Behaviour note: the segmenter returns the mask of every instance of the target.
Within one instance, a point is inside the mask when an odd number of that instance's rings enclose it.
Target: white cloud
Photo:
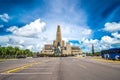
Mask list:
[[[7,31],[13,32],[19,29],[17,26],[13,26],[9,28],[8,27]]]
[[[5,22],[9,22],[7,21],[11,18],[7,15],[9,14],[4,13],[3,15],[0,15],[0,19]]]
[[[100,50],[98,46],[99,46],[99,40],[95,39],[83,39],[81,45],[79,46],[83,47],[83,51],[86,52],[91,52],[92,48],[92,43],[94,46],[95,51],[99,51]]]
[[[112,44],[116,44],[116,40],[115,39],[109,36],[103,36],[100,41],[100,43],[99,41],[100,46],[97,46],[101,49],[99,50],[103,50],[107,49],[112,48]],[[113,41],[115,40],[115,42]]]
[[[21,39],[19,42],[19,44],[23,44],[24,42],[25,41]]]
[[[97,44],[99,40],[95,39],[96,40],[90,39],[91,40],[87,39],[83,39],[82,41],[86,44],[92,44],[90,45],[95,44]]]
[[[6,36],[0,36],[0,37],[2,40],[1,39],[0,43],[7,43],[7,45],[16,46],[18,46],[23,49],[30,49],[32,51],[39,51],[43,48],[44,44],[49,43],[51,44],[53,40],[54,39],[49,39],[49,37],[53,38],[53,37],[49,35],[45,36],[45,34],[44,35],[40,34],[41,36],[38,37],[40,38],[25,37],[12,35]],[[82,50],[84,51],[87,52],[89,52],[91,51],[92,44],[94,44],[95,51],[99,51],[104,49],[108,49],[114,47],[111,45],[116,44],[120,44],[120,40],[114,37],[115,38],[113,38],[109,36],[104,36],[100,39],[102,40],[94,39],[95,40],[91,39],[83,38],[84,39],[80,40],[80,44],[79,45],[81,48],[84,47],[86,48]],[[70,36],[72,35],[68,35],[72,33],[72,34],[76,34],[73,32],[71,32],[71,30],[66,31],[66,29],[63,30],[68,34],[66,35]],[[69,39],[67,37],[66,38],[62,38],[65,39],[67,42]],[[56,32],[54,34],[50,29],[49,33],[51,32],[55,35]],[[78,36],[73,37],[76,39],[80,39],[76,37],[78,37]],[[44,33],[47,33],[48,32],[47,29]],[[56,29],[54,30],[56,31]]]
[[[120,46],[120,41],[119,37],[120,39],[120,34],[118,33],[120,30],[120,21],[119,23],[113,22],[109,23],[109,22],[105,24],[105,26],[104,30],[110,32],[111,32],[111,36],[105,36],[101,37],[101,41],[100,39],[99,42],[100,46],[97,46],[101,49],[99,50],[112,48],[116,47],[120,47],[119,44]]]
[[[105,24],[105,26],[104,30],[106,31],[113,32],[120,31],[120,22],[118,23],[114,22],[110,23],[109,22]]]
[[[31,23],[21,27],[13,26],[7,29],[7,31],[9,31],[13,33],[12,37],[13,36],[17,35],[16,36],[19,37],[18,39],[22,39],[20,42],[21,42],[21,45],[24,44],[24,48],[26,48],[32,46],[34,46],[30,49],[34,50],[38,50],[37,51],[41,48],[42,48],[45,43],[52,43],[52,42],[55,38],[56,37],[56,33],[57,25],[60,24],[62,31],[63,40],[67,41],[72,40],[79,40],[79,41],[83,39],[84,38],[90,38],[92,35],[92,30],[87,26],[86,25],[87,18],[85,13],[84,10],[83,10],[79,8],[79,11],[76,7],[76,3],[77,5],[78,3],[77,1],[73,1],[57,0],[53,2],[49,1],[51,2],[46,1],[48,2],[47,6],[50,8],[47,13],[43,14],[45,15],[44,20],[47,20],[44,22],[41,22],[40,19],[38,19],[32,22]],[[21,22],[24,22],[28,21],[26,17],[31,17],[31,15],[26,15],[22,17],[21,18]],[[35,13],[39,11],[39,9],[36,10],[29,14],[36,14],[35,17],[39,16],[40,15]],[[47,23],[47,26],[45,26],[45,22]],[[80,25],[75,25],[75,24],[79,24]],[[46,29],[44,32],[43,29]],[[55,5],[57,2],[57,6]],[[16,40],[17,38],[15,37]],[[19,42],[18,44],[20,44]],[[36,37],[38,38],[35,38]]]
[[[32,50],[33,51],[40,51],[40,49],[42,49],[44,45],[44,44],[48,43],[51,44],[54,39],[55,41],[57,26],[59,24],[55,23],[54,23],[48,27],[47,25],[45,29],[45,23],[44,22],[40,22],[40,19],[37,19],[39,20],[34,20],[36,21],[32,22],[28,25],[22,26],[24,27],[19,28],[15,26],[13,26],[7,29],[7,31],[9,31],[13,33],[10,38],[12,38],[12,41],[8,40],[10,41],[8,41],[9,45],[17,45],[21,47],[22,48],[26,48],[24,49],[28,48]],[[83,37],[86,38],[90,37],[92,33],[92,30],[88,28],[86,28],[79,26],[69,24],[61,23],[60,23],[63,39],[63,40],[67,41],[72,40],[82,40]],[[45,30],[43,31],[44,28]]]
[[[61,26],[62,28],[62,33],[63,31],[62,35],[63,33],[63,37],[65,37],[69,39],[69,40],[73,39],[77,40],[81,40],[83,38],[87,38],[91,36],[92,34],[92,30],[88,28],[79,26],[71,25],[66,24],[66,25]]]
[[[114,38],[112,38],[109,36],[103,36],[101,40],[102,42],[110,44],[113,42]]]
[[[4,37],[8,37],[4,39],[6,40],[5,42],[1,42],[1,44],[5,43],[6,45],[17,46],[18,46],[22,49],[30,49],[32,51],[39,51],[43,48],[44,44],[48,43],[52,43],[53,39],[53,37],[51,41],[51,37],[53,36],[49,35],[50,33],[54,34],[56,33],[52,33],[52,31],[48,29],[47,30],[47,31],[44,30],[45,28],[46,23],[45,22],[41,22],[40,19],[38,19],[32,22],[31,23],[19,28],[17,26],[13,26],[7,29],[7,31],[13,32],[11,33],[13,34],[6,36],[1,36],[1,38]]]
[[[23,46],[24,43],[23,42],[21,37],[17,37],[12,35],[6,35],[4,36],[0,36],[0,45],[5,46],[13,46],[13,47],[17,46],[23,49],[24,49]]]
[[[0,45],[5,45],[8,41],[8,36],[0,36]]]
[[[15,26],[13,26],[7,29],[7,31],[9,31],[13,33],[15,35],[20,36],[33,37],[34,36],[35,37],[39,35],[43,30],[46,24],[45,22],[41,22],[40,19],[39,19],[35,20],[36,21],[29,23],[31,24],[27,24],[24,26],[19,28]]]
[[[32,51],[39,51],[43,48],[44,44],[53,42],[47,39],[42,36],[40,37],[42,38],[31,37],[27,37],[12,35],[6,35],[4,36],[0,36],[0,45],[5,46],[13,46],[13,47],[17,46],[21,48],[22,49],[30,49]]]
[[[5,25],[0,25],[0,28],[3,28],[4,26]]]
[[[53,23],[52,25],[52,23],[48,25],[50,26],[46,27],[46,32],[45,33],[47,37],[48,35],[48,39],[50,39],[54,40],[56,36],[57,25],[59,24],[61,26],[61,30],[63,39],[67,41],[70,40],[82,40],[82,38],[90,38],[92,35],[92,30],[86,26],[82,27],[84,26],[80,26],[73,24],[61,22],[57,22]]]
[[[33,46],[35,47],[31,48],[32,49],[39,51],[37,50],[43,47],[45,43],[52,43],[52,42],[55,38],[56,37],[56,33],[57,25],[59,24],[61,26],[62,32],[63,40],[67,41],[72,40],[82,40],[82,38],[90,38],[92,35],[92,30],[87,26],[86,25],[87,18],[85,13],[84,10],[80,9],[78,10],[76,7],[77,1],[68,1],[67,2],[64,0],[60,1],[62,0],[57,0],[53,2],[50,1],[50,2],[47,1],[48,4],[46,5],[50,8],[47,13],[43,14],[45,15],[44,19],[47,24],[46,27],[44,24],[44,26],[40,28],[39,25],[36,25],[37,28],[36,29],[38,30],[32,30],[28,28],[32,28],[34,29],[35,27],[34,28],[32,27],[24,27],[28,25],[26,25],[20,28],[16,27],[19,29],[12,31],[14,35],[20,36],[29,37],[33,38],[32,44],[29,40],[28,42],[29,42],[28,46],[32,45]],[[26,17],[26,16],[31,18],[31,15],[26,15],[22,17],[21,18],[21,22],[25,22],[28,21]],[[29,14],[36,14],[35,17],[39,16],[40,15],[35,13],[39,11],[39,9],[36,9]],[[32,37],[36,37],[39,41],[39,42],[34,38]],[[40,23],[43,23],[39,21],[37,21]],[[40,30],[38,29],[37,29],[39,26]],[[75,25],[75,24],[79,24],[80,25]],[[57,2],[57,6],[55,5]],[[32,23],[28,24],[29,25]],[[42,30],[45,29],[44,31]],[[74,4],[72,3],[74,2]],[[25,40],[24,42],[26,42]],[[36,43],[37,42],[39,43]]]
[[[29,46],[27,46],[26,49],[32,50],[33,46],[31,45]]]
[[[92,48],[92,43],[94,46],[95,51],[99,51],[112,48],[120,47],[120,39],[116,38],[117,37],[104,36],[100,38],[102,39],[100,40],[96,39],[92,40],[94,39],[84,39],[82,40],[82,44],[80,45],[83,49],[83,51],[87,52],[91,52]]]
[[[9,38],[4,38],[7,44],[8,45],[16,46],[16,45],[23,49],[30,49],[32,51],[39,51],[43,48],[44,44],[48,43],[51,44],[53,40],[54,40],[56,35],[56,31],[58,23],[60,24],[63,38],[63,40],[67,41],[72,40],[76,40],[80,41],[80,44],[77,46],[80,46],[82,48],[84,47],[83,51],[87,51],[90,52],[91,50],[92,44],[94,44],[95,51],[99,51],[105,49],[111,48],[113,47],[112,45],[116,44],[120,44],[120,40],[117,38],[120,38],[120,34],[117,32],[115,32],[111,34],[113,37],[108,36],[104,36],[100,39],[102,40],[94,39],[87,39],[90,38],[92,35],[92,30],[86,26],[85,27],[81,26],[83,27],[77,25],[69,24],[62,22],[48,23],[50,24],[48,28],[48,26],[44,26],[46,25],[45,22],[41,22],[40,19],[38,19],[34,21],[29,24],[26,25],[20,28],[16,27],[18,26],[13,26],[7,29],[7,31],[9,31],[13,33],[13,34],[8,37]]]
[[[113,38],[109,36],[104,36],[101,38],[101,42],[108,44],[115,44],[120,43],[120,40],[115,38]]]
[[[46,22],[48,26],[46,26],[46,32],[44,33],[47,37],[49,39],[53,39],[51,40],[55,39],[57,26],[58,24],[59,26],[60,24],[61,28],[63,39],[67,40],[65,41],[72,40],[80,40],[84,37],[85,38],[91,37],[92,33],[92,30],[88,27],[86,23],[87,23],[87,18],[85,13],[84,10],[83,10],[79,8],[79,10],[75,7],[77,7],[76,4],[78,4],[78,1],[61,0],[60,0],[56,0],[53,2],[49,1],[48,4],[48,5],[50,8],[49,12],[44,15],[46,15],[45,20],[46,18]],[[57,6],[55,5],[57,2]]]
[[[101,50],[106,49],[117,47],[118,47],[119,43],[120,45],[120,40],[114,37],[107,36],[103,36],[100,41],[99,44],[101,45],[99,46]],[[113,47],[113,45],[114,45],[114,46]]]
[[[49,43],[50,43],[50,41],[44,38],[36,38],[32,37],[34,38],[26,37],[11,35],[6,35],[4,36],[0,36],[0,45],[5,46],[13,46],[13,47],[17,46],[21,48],[22,49],[30,49],[32,51],[39,51],[43,48],[44,44]]]
[[[113,33],[112,32],[112,36],[114,36],[116,38],[120,38],[120,34],[117,32]]]
[[[57,25],[60,24],[63,38],[63,40],[67,41],[72,40],[79,40],[79,41],[83,39],[81,38],[87,38],[91,37],[92,33],[92,30],[90,29],[86,26],[85,27],[71,24],[69,23],[70,24],[63,22],[54,22],[53,24],[53,21],[49,22],[48,26],[47,27],[45,22],[41,22],[40,19],[38,19],[34,21],[29,24],[26,25],[19,28],[20,27],[14,26],[13,26],[7,29],[7,31],[9,31],[13,33],[9,38],[7,42],[9,46],[10,45],[15,46],[15,45],[19,46],[23,49],[29,48],[30,50],[35,51],[39,51],[43,48],[44,44],[48,43],[51,44],[53,40],[55,40],[56,35]]]

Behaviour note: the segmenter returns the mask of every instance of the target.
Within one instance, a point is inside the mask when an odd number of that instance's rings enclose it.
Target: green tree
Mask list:
[[[16,47],[14,48],[15,52],[15,58],[16,58],[19,52],[19,47]]]
[[[25,57],[29,56],[33,56],[33,52],[32,52],[28,49],[22,50],[18,48],[20,47],[14,47],[10,46],[6,47],[1,47],[0,45],[0,58],[15,58],[20,55]]]

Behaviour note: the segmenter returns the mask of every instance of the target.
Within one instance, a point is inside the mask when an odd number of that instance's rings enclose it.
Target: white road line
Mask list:
[[[87,69],[87,67],[81,64],[77,64],[82,68]]]
[[[77,62],[80,67],[86,69],[88,68],[82,64],[79,62],[78,63],[79,60],[74,59],[71,61],[76,62]]]

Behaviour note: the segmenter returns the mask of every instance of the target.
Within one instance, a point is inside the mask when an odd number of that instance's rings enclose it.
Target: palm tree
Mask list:
[[[25,53],[26,57],[29,56],[30,50],[29,49],[25,49]]]
[[[16,58],[19,52],[19,47],[16,47],[14,48],[15,52],[15,58]]]

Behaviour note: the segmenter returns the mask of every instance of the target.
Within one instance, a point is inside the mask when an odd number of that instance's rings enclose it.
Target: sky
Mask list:
[[[114,48],[120,48],[120,0],[0,0],[0,45],[3,46],[13,46],[13,47],[17,46],[21,48],[22,49],[29,49],[32,51],[40,51],[44,46],[44,44],[48,44],[48,43],[52,44],[52,41],[55,39],[57,26],[59,25],[61,26],[62,34],[62,38],[67,42],[71,42],[69,43],[73,46],[79,46],[82,50],[84,52],[91,52],[91,47],[93,43],[96,51],[100,51],[105,49]]]

